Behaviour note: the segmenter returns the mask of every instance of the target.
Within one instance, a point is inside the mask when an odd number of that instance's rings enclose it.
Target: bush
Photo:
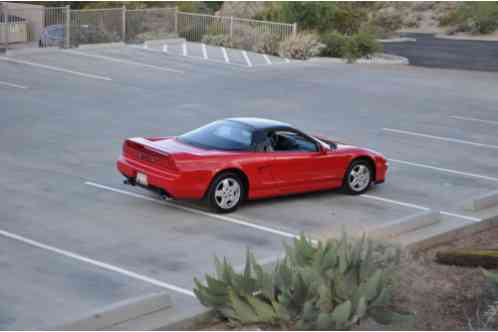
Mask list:
[[[277,35],[265,32],[258,32],[254,29],[248,26],[234,26],[233,34],[231,38],[230,35],[221,33],[212,34],[208,33],[203,36],[201,42],[207,44],[215,46],[238,48],[267,54],[277,55],[279,49],[280,37]]]
[[[367,32],[360,32],[351,37],[356,41],[360,57],[367,57],[371,56],[375,53],[382,52],[383,50],[382,44],[381,44],[376,40],[375,36]]]
[[[194,278],[195,286],[194,293],[203,305],[213,309],[218,316],[237,324],[258,324],[285,329],[325,330],[338,329],[350,329],[362,319],[369,317],[382,324],[389,324],[395,321],[405,320],[411,316],[392,311],[390,284],[393,269],[399,261],[399,250],[364,239],[351,240],[344,236],[339,240],[330,240],[315,244],[301,235],[291,246],[286,246],[286,254],[284,259],[278,262],[272,271],[266,272],[251,253],[247,252],[244,272],[237,273],[228,262],[216,259],[216,276],[206,275],[206,285]]]
[[[316,34],[310,33],[301,33],[294,36],[290,37],[280,43],[279,48],[279,54],[281,57],[288,58],[304,60],[309,58],[320,54],[325,45],[319,42],[319,38]]]
[[[453,31],[456,32],[467,32],[475,34],[485,34],[494,32],[498,27],[498,3],[494,2],[467,2],[461,4],[452,12],[447,15],[440,18],[440,25],[445,26],[454,26]]]
[[[371,56],[375,53],[382,51],[382,45],[378,42],[373,34],[365,31],[360,32],[351,36],[346,36],[336,31],[328,33],[322,35],[321,40],[325,45],[321,53],[323,56],[340,57],[346,58],[351,63],[362,57],[367,57]]]
[[[202,37],[202,38],[201,42],[210,45],[224,47],[231,47],[231,41],[229,36],[228,35],[220,34],[207,34]]]
[[[348,38],[342,34],[336,31],[332,31],[324,34],[323,33],[320,39],[325,46],[322,51],[321,55],[331,57],[343,57],[345,53],[346,42]]]
[[[338,7],[334,17],[333,26],[336,30],[347,35],[351,35],[358,32],[360,29],[368,19],[367,13],[365,9],[359,7],[358,4],[350,4],[346,3]]]
[[[329,30],[333,27],[336,11],[336,5],[334,2],[310,1],[287,1],[281,3],[281,14],[280,18],[284,21],[290,23],[297,23],[300,29],[304,30],[308,29],[317,30],[321,32]]]
[[[281,41],[279,36],[277,35],[265,32],[266,33],[260,33],[260,34],[252,50],[256,52],[267,54],[276,55],[278,55],[280,42]]]

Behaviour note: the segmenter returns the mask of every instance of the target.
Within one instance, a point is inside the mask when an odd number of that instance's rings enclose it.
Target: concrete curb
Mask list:
[[[176,37],[174,38],[170,38],[158,40],[149,40],[144,42],[144,44],[149,45],[154,45],[158,44],[161,45],[166,44],[171,45],[182,44],[187,42],[185,38]]]
[[[434,38],[443,39],[454,40],[471,41],[475,41],[482,42],[480,41],[491,42],[498,42],[498,38],[486,37],[475,37],[459,36],[445,35],[441,34],[437,34],[433,36],[435,37]]]
[[[79,45],[75,48],[82,49],[96,49],[100,48],[117,47],[122,47],[126,45],[124,42],[115,42],[113,43],[107,43],[91,44],[87,44]]]
[[[387,65],[409,65],[409,60],[403,57],[391,54],[381,53],[380,56],[375,56],[371,58],[360,58],[354,63],[359,64],[364,64]],[[348,63],[346,59],[333,57],[315,57],[310,59],[307,61],[314,63],[327,63],[346,64]]]
[[[390,43],[407,42],[416,42],[416,38],[404,37],[399,37],[399,38],[381,39],[377,39],[378,42],[385,43]]]
[[[481,210],[495,206],[498,206],[498,191],[494,191],[489,193],[475,197],[471,199],[468,201],[464,202],[464,209],[468,211],[477,211]]]
[[[68,330],[72,331],[87,330],[103,330],[116,329],[123,330],[134,329],[141,326],[148,329],[161,326],[165,322],[157,321],[157,317],[153,316],[153,318],[156,322],[152,324],[150,315],[154,314],[163,316],[167,319],[168,315],[165,313],[173,307],[171,298],[169,294],[165,292],[160,292],[112,304],[96,311],[88,314],[79,319],[66,322],[59,326],[54,327],[48,330]]]
[[[447,232],[442,233],[422,240],[417,241],[406,246],[410,250],[417,251],[421,251],[426,250],[439,245],[444,244],[466,237],[482,232],[494,227],[498,227],[498,215],[496,215],[485,219],[479,222],[466,225]]]
[[[441,221],[441,217],[440,213],[435,211],[429,210],[415,215],[409,216],[392,221],[370,229],[366,230],[367,235],[372,238],[383,239],[387,239],[391,238],[396,237],[404,233],[412,232],[425,227],[431,226]]]

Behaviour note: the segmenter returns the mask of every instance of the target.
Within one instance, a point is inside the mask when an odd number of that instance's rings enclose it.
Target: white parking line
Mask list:
[[[272,63],[269,57],[265,54],[263,54],[263,56],[265,60],[268,65],[271,65]]]
[[[16,240],[31,246],[48,251],[86,263],[96,266],[103,269],[125,275],[131,278],[143,281],[165,289],[171,290],[188,296],[195,297],[195,295],[192,291],[151,278],[107,263],[89,258],[76,253],[54,247],[4,230],[0,230],[0,235],[13,240]]]
[[[498,146],[494,145],[480,143],[452,138],[437,136],[425,134],[402,130],[387,128],[382,128],[383,132],[384,131],[401,134],[421,137],[433,139],[443,141],[456,143],[470,145],[485,148],[498,149]]]
[[[498,182],[498,178],[472,173],[465,172],[449,169],[432,166],[418,163],[411,162],[400,160],[388,158],[388,161],[391,162],[408,165],[416,167],[425,168],[438,171],[464,176],[471,177]]]
[[[226,51],[225,47],[221,47],[222,52],[224,59],[226,63],[230,63],[230,62],[227,51]]]
[[[12,83],[1,81],[0,80],[0,85],[2,85],[15,88],[23,89],[27,89],[27,87]]]
[[[450,118],[467,121],[470,121],[483,123],[495,125],[498,125],[498,121],[485,120],[481,119],[467,117],[455,116],[450,116]]]
[[[187,44],[185,43],[183,43],[182,46],[182,50],[183,56],[188,56]]]
[[[2,56],[1,55],[0,60],[1,60],[32,66],[60,72],[66,73],[83,77],[88,78],[111,81],[112,79],[108,77],[91,74],[84,73],[76,71],[74,71],[63,68],[53,66],[27,61],[14,59]]]
[[[168,53],[168,46],[169,45],[165,44],[163,46],[163,51],[164,53]]]
[[[208,59],[207,51],[206,46],[204,43],[202,44],[201,44],[203,56],[204,59]]]
[[[116,58],[102,55],[92,54],[77,51],[71,50],[65,50],[64,52],[66,53],[83,56],[93,58],[100,59],[113,62],[126,64],[131,65],[139,66],[156,70],[171,72],[180,73],[184,73],[183,71],[154,65],[128,60]]]
[[[88,181],[85,184],[98,188],[107,190],[142,199],[164,205],[176,208],[182,210],[201,215],[231,223],[259,230],[278,235],[289,238],[294,238],[298,236],[298,235],[282,231],[272,228],[248,222],[243,221],[232,217],[211,213],[196,209],[187,207],[180,205],[168,202],[163,201],[139,194],[115,188],[111,187]]]
[[[252,63],[246,51],[244,50],[243,49],[242,54],[245,59],[248,66],[248,67],[252,67]]]
[[[239,64],[235,63],[230,63],[230,68],[245,72],[247,73],[252,72],[246,65]],[[140,51],[144,51],[152,53],[157,53],[164,54],[163,50],[157,49],[145,49],[142,47],[135,46],[130,44],[129,48],[132,48]],[[219,64],[226,64],[226,61],[209,58],[204,64],[212,62],[212,63]],[[180,54],[176,54],[168,53],[168,56],[185,58],[185,57]],[[191,56],[187,55],[186,58],[195,59],[198,60],[203,58],[196,56]]]
[[[359,197],[390,203],[396,205],[427,211],[431,210],[430,208],[410,203],[398,201],[390,199],[372,195],[366,194],[364,194]],[[475,222],[478,222],[482,220],[479,218],[468,216],[458,214],[445,211],[439,211],[441,215],[442,214],[445,215],[459,218]]]

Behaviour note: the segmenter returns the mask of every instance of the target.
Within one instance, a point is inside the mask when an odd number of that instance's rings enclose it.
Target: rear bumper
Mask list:
[[[198,186],[192,186],[188,176],[183,175],[180,173],[167,171],[155,168],[137,161],[122,157],[117,161],[116,166],[120,173],[133,183],[134,183],[138,172],[146,175],[149,189],[159,189],[165,191],[168,196],[180,199],[201,199],[204,194],[204,190],[199,190]]]

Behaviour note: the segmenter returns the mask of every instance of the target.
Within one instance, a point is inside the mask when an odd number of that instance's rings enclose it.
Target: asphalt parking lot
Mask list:
[[[230,63],[168,53],[173,49],[115,46],[64,51],[56,50],[12,53],[9,57],[0,57],[0,158],[3,174],[1,178],[0,264],[4,272],[0,295],[9,300],[0,302],[0,329],[45,329],[79,317],[84,313],[114,302],[161,290],[170,292],[176,306],[185,310],[199,307],[192,293],[193,279],[213,270],[213,255],[225,256],[237,266],[244,263],[245,248],[251,248],[259,260],[266,261],[281,254],[281,243],[302,232],[318,238],[335,235],[343,228],[357,232],[430,209],[441,211],[445,223],[456,227],[477,221],[495,211],[470,212],[463,209],[462,202],[472,197],[498,189],[498,129],[497,104],[498,76],[492,73],[393,66],[285,62],[280,66],[237,66]],[[245,203],[236,213],[224,216],[213,215],[196,205],[159,201],[153,194],[124,185],[114,166],[124,137],[176,135],[214,120],[233,116],[267,117],[291,123],[302,129],[380,151],[391,160],[387,181],[362,197],[350,197],[334,191]]]
[[[403,33],[402,36],[415,39],[415,42],[390,42],[384,44],[384,52],[401,56],[408,58],[411,64],[417,66],[456,69],[477,70],[491,72],[498,72],[498,41],[492,41],[446,39],[437,37],[433,34],[415,33]]]

